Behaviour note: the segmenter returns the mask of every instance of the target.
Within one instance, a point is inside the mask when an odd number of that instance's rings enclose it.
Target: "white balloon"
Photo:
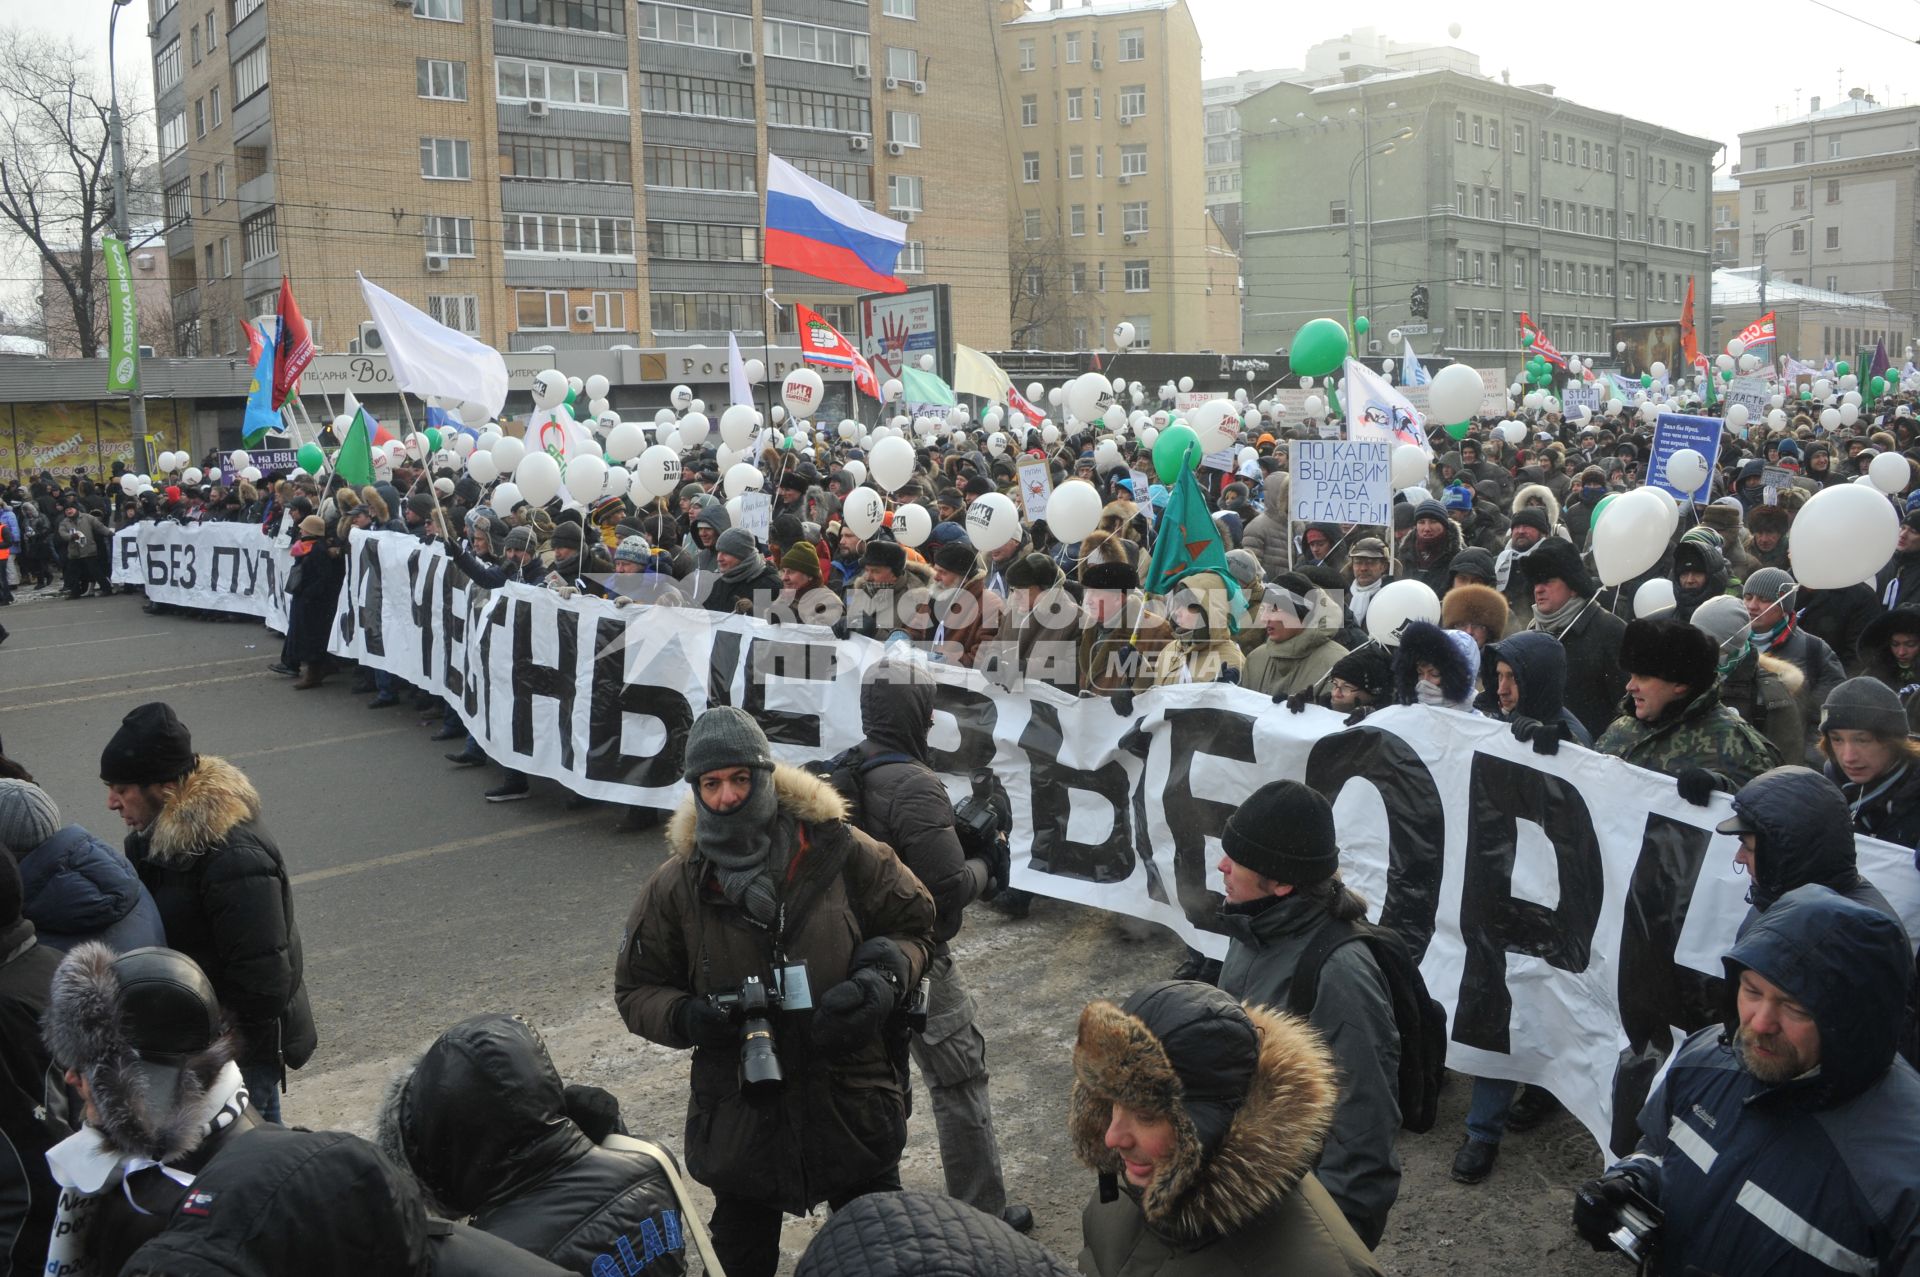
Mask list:
[[[1901,522],[1892,504],[1878,488],[1866,485],[1834,485],[1815,494],[1795,516],[1788,550],[1792,571],[1801,586],[1811,589],[1841,589],[1873,579],[1894,552]]]
[[[1633,597],[1633,614],[1636,619],[1650,619],[1672,611],[1677,605],[1674,583],[1670,578],[1656,577],[1643,582]]]
[[[873,536],[883,524],[885,513],[885,503],[880,494],[872,489],[862,487],[849,494],[843,503],[842,518],[845,525],[862,541]]]
[[[545,451],[528,453],[514,470],[514,481],[523,497],[535,507],[543,507],[560,491],[561,473],[558,463]]]
[[[1755,356],[1750,354],[1743,354],[1737,358],[1738,369],[1744,373],[1750,373],[1758,369],[1761,361]]]
[[[1748,407],[1742,403],[1737,403],[1728,406],[1725,418],[1726,424],[1737,432],[1743,431],[1750,421],[1750,413]]]
[[[1518,445],[1526,439],[1527,429],[1525,425],[1519,422],[1509,421],[1499,427],[1501,438],[1510,445]]]
[[[443,498],[452,497],[455,487],[454,481],[450,478],[443,476],[433,480],[433,487],[436,494]]]
[[[589,400],[602,399],[608,395],[610,388],[610,383],[608,378],[601,374],[596,373],[585,378],[582,387],[586,396]]]
[[[183,483],[189,486],[196,486],[200,484],[204,476],[200,469],[189,466],[182,473],[181,477]]]
[[[217,468],[212,468],[207,471],[207,481],[211,483],[219,483],[222,476],[222,471]]]
[[[1716,358],[1716,366],[1722,371],[1732,371],[1736,365],[1736,357],[1730,354],[1722,354]]]
[[[933,517],[925,506],[917,503],[909,503],[897,507],[894,512],[892,528],[898,542],[910,548],[917,548],[927,541],[933,526]]]
[[[1090,372],[1072,380],[1066,388],[1066,407],[1070,414],[1082,424],[1091,424],[1103,416],[1107,407],[1112,401],[1112,388],[1108,379],[1100,373]]]
[[[1888,495],[1895,495],[1903,491],[1912,481],[1911,467],[1906,457],[1898,453],[1888,452],[1875,456],[1869,465],[1868,474],[1875,488]]]
[[[1387,337],[1389,344],[1394,345],[1400,345],[1404,336],[1402,330],[1394,328],[1389,330]]]
[[[1129,348],[1134,342],[1136,335],[1135,325],[1130,322],[1123,321],[1116,325],[1113,331],[1113,340],[1115,348],[1122,350]]]
[[[1240,423],[1236,407],[1232,401],[1224,398],[1210,400],[1202,404],[1188,415],[1188,424],[1198,437],[1204,454],[1215,453],[1233,444],[1236,440]]]
[[[467,472],[477,483],[488,484],[498,477],[499,471],[492,453],[475,451],[467,460]]]
[[[1104,439],[1096,447],[1094,453],[1094,465],[1097,473],[1103,474],[1122,465],[1122,459],[1117,445],[1112,439]]]
[[[682,472],[679,455],[672,447],[660,442],[648,448],[640,454],[635,474],[642,490],[651,497],[671,497],[680,485]]]
[[[912,444],[900,437],[889,437],[876,444],[871,451],[868,460],[874,480],[884,491],[891,493],[906,483],[912,476],[915,456]]]
[[[640,455],[646,448],[646,435],[637,423],[623,422],[609,430],[605,443],[605,452],[617,462],[624,463]]]
[[[982,551],[991,551],[999,548],[1018,537],[1020,532],[1020,514],[1012,501],[1003,494],[995,492],[987,494],[975,500],[966,511],[965,522],[969,539],[976,548]]]
[[[1180,393],[1190,393],[1193,388],[1194,382],[1191,376],[1182,376],[1178,382],[1178,389]]]
[[[1665,379],[1668,371],[1667,367],[1663,362],[1655,361],[1649,367],[1648,371],[1656,382]]]
[[[751,405],[737,403],[728,407],[721,415],[719,427],[720,436],[727,444],[737,450],[748,446],[758,425],[758,415]]]
[[[1665,478],[1672,487],[1689,494],[1696,492],[1707,480],[1708,468],[1704,457],[1696,449],[1684,448],[1678,450],[1669,456],[1666,463]]]
[[[1141,430],[1139,436],[1142,445],[1150,451],[1159,436],[1159,428],[1149,425]],[[1046,434],[1043,430],[1043,439]]]
[[[1383,585],[1368,608],[1366,626],[1369,636],[1384,647],[1393,648],[1399,645],[1401,631],[1408,622],[1423,621],[1437,624],[1441,616],[1440,600],[1432,589],[1423,582],[1412,579],[1404,579]]]
[[[1668,532],[1666,508],[1659,499],[1659,488],[1642,487],[1617,497],[1609,504],[1605,517],[1592,528],[1592,541],[1595,566],[1603,586],[1619,585],[1646,571],[1656,563],[1667,546]]]
[[[1052,446],[1058,443],[1060,438],[1060,432],[1057,426],[1049,421],[1043,424],[1040,431],[1042,441],[1045,446]]]
[[[1484,386],[1478,370],[1463,364],[1452,364],[1433,375],[1428,387],[1430,412],[1433,418],[1445,426],[1468,420],[1478,414],[1484,395]]]
[[[526,454],[526,446],[522,439],[510,436],[505,436],[496,441],[491,451],[497,470],[502,473],[513,473]]]
[[[607,465],[599,455],[582,455],[570,459],[566,466],[564,480],[566,490],[576,500],[587,505],[599,499],[602,493],[607,472]]]
[[[1071,543],[1082,541],[1093,532],[1098,523],[1103,504],[1097,489],[1084,480],[1072,479],[1054,489],[1047,502],[1047,521],[1050,531],[1061,541]]]
[[[451,450],[457,457],[464,459],[474,451],[475,445],[475,440],[472,436],[462,433],[453,436]]]
[[[1822,427],[1830,432],[1837,428],[1841,421],[1840,409],[1829,407],[1822,410],[1819,416],[1819,422]]]
[[[683,450],[697,449],[704,444],[710,432],[711,423],[704,414],[691,412],[681,418],[676,428],[681,440],[681,446]]]
[[[739,462],[726,469],[722,482],[728,497],[740,496],[747,492],[761,489],[765,482],[765,476],[757,467],[745,462]]]
[[[987,438],[987,444],[990,454],[996,458],[1004,455],[1008,447],[1008,441],[1006,435],[1001,432],[995,432]]]
[[[1413,444],[1400,444],[1393,450],[1391,468],[1392,483],[1395,489],[1420,486],[1426,482],[1430,466],[1429,457],[1423,449]]]
[[[1746,343],[1738,337],[1734,337],[1726,343],[1726,353],[1733,358],[1737,359],[1746,353],[1747,349]]]
[[[1853,403],[1843,403],[1837,411],[1839,424],[1843,427],[1849,427],[1855,424],[1860,418],[1860,408]],[[1825,415],[1823,411],[1823,420]]]
[[[1830,380],[1826,378],[1818,378],[1812,384],[1811,390],[1813,399],[1824,402],[1831,397],[1833,388]]]
[[[857,458],[848,460],[841,469],[850,476],[850,481],[856,486],[865,483],[868,477],[868,468],[865,462]]]
[[[588,416],[593,419],[597,419],[610,412],[610,405],[607,399],[603,397],[590,399],[588,406]]]
[[[233,471],[241,471],[252,465],[249,453],[243,449],[237,449],[228,455],[230,467]]]
[[[241,471],[240,476],[243,480],[249,483],[260,483],[263,474],[257,466],[248,465]],[[152,487],[149,483],[146,487]]]
[[[922,371],[931,372],[935,369],[935,357],[931,354],[923,354],[919,360],[919,366]]]
[[[140,476],[129,472],[122,475],[120,479],[120,486],[124,495],[131,497],[136,495],[140,486]]]

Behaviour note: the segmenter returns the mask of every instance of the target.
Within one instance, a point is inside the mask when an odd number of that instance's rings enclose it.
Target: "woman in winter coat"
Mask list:
[[[676,1277],[687,1269],[680,1211],[667,1170],[650,1154],[600,1145],[622,1143],[617,1100],[597,1088],[564,1086],[538,1031],[516,1014],[492,1013],[469,1018],[443,1032],[422,1056],[391,1081],[376,1122],[375,1143],[418,1180],[440,1214],[461,1219],[583,1277],[595,1277],[597,1257],[615,1254],[624,1240],[650,1277]]]
[[[1168,595],[1168,617],[1175,637],[1160,650],[1155,660],[1153,682],[1155,686],[1188,683],[1239,682],[1247,660],[1232,635],[1233,596],[1218,573],[1203,571],[1190,574],[1175,585]]]
[[[1398,549],[1399,577],[1423,581],[1440,597],[1451,585],[1451,563],[1463,547],[1461,530],[1439,501],[1420,502],[1415,511],[1413,528],[1400,542]]]
[[[1910,736],[1906,709],[1897,693],[1875,678],[1861,677],[1842,682],[1828,697],[1822,709],[1818,747],[1827,777],[1840,787],[1850,805],[1855,832],[1910,848],[1920,848],[1920,742]]]
[[[1240,1005],[1220,990],[1194,981],[1147,985],[1120,1006],[1105,1000],[1090,1003],[1080,1016],[1068,1126],[1077,1159],[1100,1175],[1096,1195],[1084,1210],[1080,1270],[1089,1277],[1360,1277],[1381,1271],[1311,1170],[1331,1125],[1338,1089],[1331,1057],[1318,1035],[1302,1022],[1268,1008]]]
[[[927,890],[888,849],[846,823],[847,803],[827,780],[776,762],[759,724],[737,707],[714,707],[701,714],[687,735],[685,777],[693,787],[668,826],[669,859],[650,876],[629,917],[615,968],[615,1003],[630,1031],[672,1049],[694,1048],[685,1147],[688,1168],[717,1198],[712,1229],[724,1268],[736,1277],[771,1277],[778,1264],[781,1218],[826,1202],[836,1208],[867,1192],[899,1189],[898,1162],[906,1138],[905,1025],[894,1015],[925,971],[931,952],[936,907]],[[714,1000],[753,988],[785,993],[765,1017],[771,1037],[744,1039],[745,1024]],[[743,1048],[759,1043],[774,1055],[784,1080],[769,1094],[743,1084]]]
[[[16,861],[23,888],[22,915],[34,924],[39,943],[63,953],[88,940],[98,940],[119,952],[166,943],[158,908],[127,858],[79,825],[62,825],[54,800],[36,785],[19,779],[0,779],[0,850]]]

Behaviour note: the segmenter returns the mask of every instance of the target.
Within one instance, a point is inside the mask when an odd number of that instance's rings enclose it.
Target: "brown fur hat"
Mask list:
[[[1496,639],[1503,636],[1509,619],[1509,608],[1505,597],[1497,590],[1485,585],[1470,584],[1451,587],[1442,600],[1442,628],[1456,629],[1466,624],[1475,624],[1485,629]]]
[[[1749,533],[1758,533],[1764,531],[1772,531],[1784,534],[1789,530],[1792,520],[1792,512],[1785,507],[1779,506],[1758,505],[1746,513],[1746,523]]]

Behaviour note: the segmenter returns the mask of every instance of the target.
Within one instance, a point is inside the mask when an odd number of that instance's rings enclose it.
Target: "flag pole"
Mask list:
[[[452,535],[452,528],[443,511],[437,491],[433,484],[431,470],[431,452],[422,457],[421,475],[409,489],[409,493],[424,480],[439,524],[438,533],[450,539]],[[406,391],[400,390],[398,395],[405,419],[409,438],[418,433],[407,400]]]

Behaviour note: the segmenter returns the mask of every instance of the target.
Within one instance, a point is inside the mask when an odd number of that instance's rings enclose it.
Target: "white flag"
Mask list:
[[[1426,438],[1424,417],[1413,407],[1409,400],[1377,373],[1349,356],[1344,365],[1345,390],[1343,397],[1349,439],[1356,441],[1377,441],[1393,444],[1414,443],[1431,455],[1431,448]]]
[[[754,396],[735,334],[729,331],[729,383],[732,402],[752,406],[754,402]]]
[[[505,404],[509,387],[508,370],[500,353],[472,337],[452,330],[408,303],[359,275],[363,298],[383,341],[397,388],[424,398],[433,395],[482,404],[492,416],[498,416]]]

